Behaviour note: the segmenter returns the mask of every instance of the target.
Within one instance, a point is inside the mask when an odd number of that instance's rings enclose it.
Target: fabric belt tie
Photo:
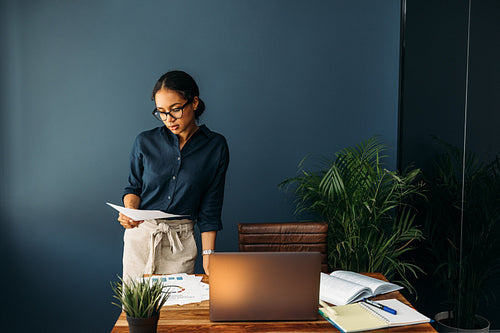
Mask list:
[[[150,248],[149,255],[146,267],[151,270],[145,274],[153,274],[155,269],[155,262],[156,248],[161,242],[165,234],[167,235],[170,245],[171,250],[173,254],[183,251],[184,247],[178,235],[178,231],[181,231],[181,225],[173,227],[169,226],[168,223],[158,223],[155,230],[151,233],[150,240]]]

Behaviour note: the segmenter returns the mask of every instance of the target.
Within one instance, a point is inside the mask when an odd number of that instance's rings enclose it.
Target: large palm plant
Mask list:
[[[335,160],[322,157],[315,160],[321,163],[318,171],[305,171],[302,164],[307,158],[301,162],[299,176],[282,181],[281,186],[295,185],[294,190],[297,206],[296,212],[308,211],[316,213],[329,224],[328,245],[328,258],[330,267],[361,272],[380,272],[390,279],[396,277],[398,282],[413,291],[408,279],[408,274],[416,275],[417,271],[421,271],[420,267],[407,259],[406,253],[414,248],[412,242],[422,239],[422,232],[414,223],[415,215],[414,208],[409,204],[412,197],[416,195],[423,196],[422,185],[415,182],[420,170],[414,169],[404,175],[384,169],[382,161],[385,157],[384,152],[388,149],[377,136],[355,146],[347,148],[335,154]]]

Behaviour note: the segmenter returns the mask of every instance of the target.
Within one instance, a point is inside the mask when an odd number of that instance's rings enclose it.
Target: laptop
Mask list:
[[[321,266],[321,254],[317,252],[236,252],[234,253],[215,253],[210,256],[209,295],[209,317],[211,321],[275,321],[286,320],[290,321],[303,320],[318,320],[319,289]]]

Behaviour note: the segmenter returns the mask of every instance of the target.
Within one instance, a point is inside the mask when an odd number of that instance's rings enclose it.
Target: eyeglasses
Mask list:
[[[179,119],[182,118],[183,114],[183,109],[192,101],[188,100],[185,104],[180,107],[174,108],[169,111],[166,112],[158,110],[158,108],[155,108],[152,113],[155,118],[161,121],[165,121],[167,120],[167,116],[169,115],[175,119]]]

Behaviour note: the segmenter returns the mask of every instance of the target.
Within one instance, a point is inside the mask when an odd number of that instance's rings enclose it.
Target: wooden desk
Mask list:
[[[157,333],[176,332],[191,332],[195,333],[214,332],[334,332],[338,330],[319,315],[317,321],[289,321],[267,322],[211,322],[209,319],[209,301],[202,301],[204,302],[182,305],[166,306],[162,308],[158,325]],[[430,324],[422,324],[369,331],[374,333],[379,332],[436,332]],[[123,333],[128,332],[128,326],[125,313],[123,311],[117,320],[111,333]],[[411,305],[402,295],[399,291],[396,291],[373,298],[376,300],[395,298],[410,306]],[[382,274],[376,273],[367,273],[366,275],[385,280]],[[208,278],[204,275],[203,282],[208,282]]]

